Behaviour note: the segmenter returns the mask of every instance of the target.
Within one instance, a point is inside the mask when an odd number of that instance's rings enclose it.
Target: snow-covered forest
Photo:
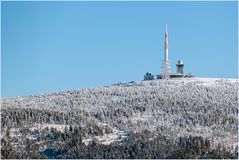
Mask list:
[[[238,79],[234,79],[185,78],[183,79],[140,81],[115,84],[98,88],[84,89],[64,91],[48,94],[9,98],[2,98],[1,101],[1,158],[238,158]]]

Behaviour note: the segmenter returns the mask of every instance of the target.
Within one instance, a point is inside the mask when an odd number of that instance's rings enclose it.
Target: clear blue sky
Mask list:
[[[236,78],[238,73],[237,64],[238,60],[237,51],[237,27],[237,2],[1,2],[2,18],[1,32],[2,36],[1,65],[1,97],[28,95],[78,88],[96,87],[124,81],[141,80],[146,72],[150,71],[155,75],[161,71],[161,61],[163,60],[165,24],[168,24],[169,38],[169,59],[171,59],[172,71],[176,70],[175,64],[179,58],[185,62],[185,73],[190,73],[202,77],[223,77]]]

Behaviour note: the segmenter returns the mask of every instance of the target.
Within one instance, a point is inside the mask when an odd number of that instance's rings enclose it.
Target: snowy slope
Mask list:
[[[23,97],[7,98],[1,99],[2,132],[3,136],[6,128],[17,128],[23,126],[39,127],[44,125],[57,126],[58,130],[64,130],[58,125],[64,125],[81,126],[86,128],[90,126],[102,127],[105,122],[111,129],[111,133],[96,137],[104,144],[109,143],[105,140],[108,134],[110,143],[119,140],[119,133],[122,132],[121,137],[130,132],[140,133],[148,130],[156,135],[161,134],[177,142],[179,137],[196,136],[202,136],[208,138],[212,143],[212,148],[221,143],[230,148],[238,147],[238,79],[204,78],[186,78],[184,79],[159,80],[147,81],[138,81],[126,83],[119,83],[108,86],[90,89],[79,89],[48,94],[36,95]],[[85,138],[85,142],[95,137],[89,134]]]

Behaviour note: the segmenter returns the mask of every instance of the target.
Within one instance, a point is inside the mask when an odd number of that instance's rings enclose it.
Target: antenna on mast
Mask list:
[[[166,25],[165,40],[165,48],[164,52],[165,50],[164,55],[163,70],[162,74],[162,78],[165,79],[169,79],[170,77],[170,71],[169,67],[170,63],[169,65],[168,54],[168,36],[167,27],[167,23]]]

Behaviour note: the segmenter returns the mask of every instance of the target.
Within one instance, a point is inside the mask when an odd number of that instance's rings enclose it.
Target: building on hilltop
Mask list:
[[[183,69],[184,65],[182,60],[178,60],[178,63],[176,64],[177,68],[177,73],[181,73],[183,76]]]
[[[191,73],[189,74],[184,75],[184,64],[182,60],[178,60],[178,63],[176,64],[177,70],[177,72],[175,73],[170,72],[170,65],[168,57],[168,37],[167,24],[166,26],[165,38],[164,53],[164,58],[163,62],[162,67],[163,68],[160,74],[156,75],[157,79],[162,79],[179,78],[187,78],[194,77]],[[144,80],[152,80],[154,79],[152,74],[149,72],[148,71],[144,77]]]
[[[151,74],[151,72],[147,72],[144,76],[144,80],[154,80],[154,75]]]
[[[182,60],[178,60],[178,63],[176,64],[177,70],[177,72],[175,73],[169,73],[169,78],[183,78],[184,77],[183,70],[184,65]],[[164,79],[162,75],[163,74],[159,74],[158,76],[157,74],[157,79]]]
[[[177,65],[176,63],[177,71],[176,73],[171,73],[169,69],[170,67],[169,61],[168,58],[168,35],[167,26],[166,24],[165,40],[164,58],[163,64],[163,68],[162,73],[157,75],[157,79],[162,79],[177,78],[181,78],[185,77],[184,74],[183,67],[184,69],[184,64],[182,60],[178,60],[178,61]],[[193,77],[191,74],[190,76],[186,76],[189,77]]]

